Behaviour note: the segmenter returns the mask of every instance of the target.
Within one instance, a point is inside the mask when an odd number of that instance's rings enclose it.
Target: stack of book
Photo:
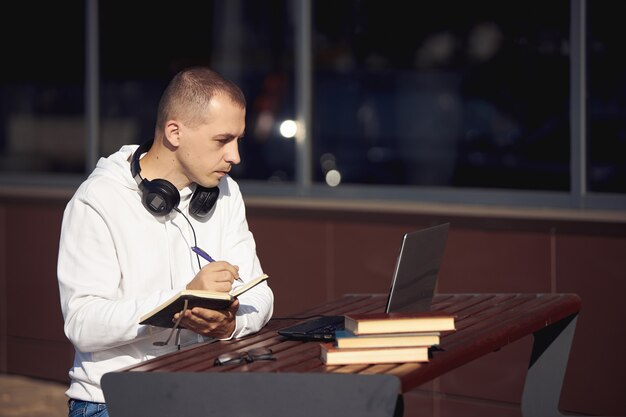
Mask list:
[[[335,332],[335,342],[321,344],[321,360],[328,365],[369,364],[418,362],[427,362],[429,358],[429,348],[440,344],[441,333],[455,330],[455,319],[454,315],[441,312],[428,312],[415,313],[373,313],[349,314],[345,316],[345,330]]]

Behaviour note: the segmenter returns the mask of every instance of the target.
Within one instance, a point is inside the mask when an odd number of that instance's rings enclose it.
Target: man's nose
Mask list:
[[[225,160],[230,163],[234,165],[239,164],[241,160],[240,157],[238,146],[239,142],[238,140],[232,140],[227,146],[227,148],[225,156]]]

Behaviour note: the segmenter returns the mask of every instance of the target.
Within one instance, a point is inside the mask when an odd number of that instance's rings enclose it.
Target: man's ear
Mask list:
[[[165,139],[168,144],[173,147],[178,147],[180,142],[181,128],[180,123],[175,120],[169,120],[165,123],[165,127],[164,131],[165,135]]]

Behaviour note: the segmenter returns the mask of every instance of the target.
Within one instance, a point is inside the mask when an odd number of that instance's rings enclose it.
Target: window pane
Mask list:
[[[626,64],[623,58],[623,40],[626,36],[626,29],[620,18],[619,4],[612,2],[598,2],[588,1],[588,95],[588,186],[590,191],[618,193],[626,193]]]
[[[0,86],[0,171],[5,174],[20,173],[80,173],[84,170],[85,150],[84,95],[84,10],[82,2],[41,2],[23,1],[11,3],[11,12],[5,16],[5,24],[0,26],[0,40],[3,54],[2,75]]]
[[[412,3],[371,1],[344,1],[314,2],[314,111],[313,136],[315,181],[336,180],[339,172],[343,182],[369,184],[397,184],[518,189],[567,190],[569,186],[569,1],[563,0],[546,2],[446,1],[420,3],[417,14]]]
[[[290,140],[279,139],[278,124],[284,118],[293,118],[293,65],[291,17],[284,1],[246,2],[239,0],[194,1],[190,0],[176,2],[156,1],[132,2],[117,0],[100,1],[102,88],[102,154],[107,155],[127,143],[138,143],[153,138],[154,125],[159,98],[167,83],[177,71],[187,66],[201,64],[210,66],[237,83],[245,93],[248,103],[246,134],[240,148],[242,163],[232,170],[232,175],[238,179],[281,179],[292,180],[294,175],[294,143]]]

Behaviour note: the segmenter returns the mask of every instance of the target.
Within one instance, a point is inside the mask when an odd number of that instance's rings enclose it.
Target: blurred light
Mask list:
[[[291,120],[286,120],[281,123],[279,130],[281,135],[286,138],[293,138],[296,134],[298,129],[297,128],[297,124],[295,121]]]
[[[331,170],[335,168],[336,168],[336,160],[334,155],[330,153],[324,153],[320,158],[320,162],[323,172],[326,173]]]
[[[338,186],[341,182],[341,175],[339,171],[333,169],[327,172],[325,178],[326,182],[329,186],[334,187]]]
[[[269,136],[274,125],[274,117],[272,113],[268,111],[264,111],[259,114],[254,127],[255,136],[260,138],[265,139]]]

